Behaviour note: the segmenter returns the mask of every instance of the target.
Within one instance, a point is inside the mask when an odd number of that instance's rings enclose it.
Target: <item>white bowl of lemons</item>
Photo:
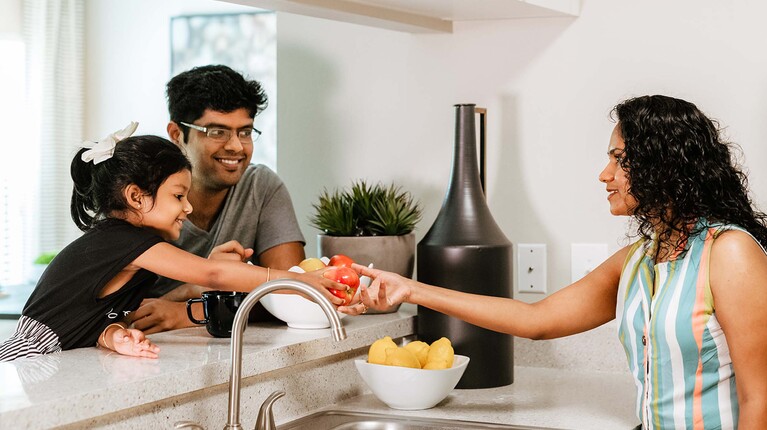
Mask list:
[[[443,401],[456,386],[470,361],[469,357],[454,354],[450,341],[446,338],[442,338],[430,345],[420,341],[412,342],[400,348],[388,336],[374,342],[369,351],[368,360],[355,360],[356,367],[360,375],[376,397],[391,408],[401,410],[418,410],[431,408]]]

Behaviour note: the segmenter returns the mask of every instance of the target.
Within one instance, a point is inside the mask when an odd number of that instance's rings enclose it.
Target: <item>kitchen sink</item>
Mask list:
[[[312,414],[282,425],[278,426],[278,430],[299,430],[303,429],[312,430],[431,430],[435,429],[450,430],[495,429],[520,430],[557,430],[546,428],[509,425],[468,421],[415,417],[410,417],[380,414],[330,410]]]

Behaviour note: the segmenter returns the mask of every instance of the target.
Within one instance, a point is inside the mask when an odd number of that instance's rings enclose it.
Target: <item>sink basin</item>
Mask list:
[[[312,430],[322,429],[327,430],[428,430],[432,429],[451,430],[492,429],[523,430],[557,430],[545,428],[509,425],[467,421],[438,419],[434,418],[410,417],[368,413],[330,410],[312,414],[282,425],[278,426],[278,430],[299,430],[303,429]]]

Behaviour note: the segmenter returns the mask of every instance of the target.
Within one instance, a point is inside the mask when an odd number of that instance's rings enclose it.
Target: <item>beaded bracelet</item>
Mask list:
[[[115,326],[117,326],[122,329],[125,329],[125,327],[118,323],[111,323],[102,331],[101,338],[103,344],[107,349],[114,350],[114,348],[110,348],[107,343],[106,341],[106,337],[105,336],[110,327]]]

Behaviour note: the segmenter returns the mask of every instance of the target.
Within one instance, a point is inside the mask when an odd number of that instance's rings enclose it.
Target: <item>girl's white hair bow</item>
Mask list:
[[[117,143],[118,142],[132,135],[136,130],[138,126],[138,122],[131,122],[128,126],[121,130],[110,134],[97,142],[84,141],[82,147],[90,149],[82,153],[81,160],[87,162],[93,161],[94,165],[104,161],[112,157],[114,153],[114,149]]]

